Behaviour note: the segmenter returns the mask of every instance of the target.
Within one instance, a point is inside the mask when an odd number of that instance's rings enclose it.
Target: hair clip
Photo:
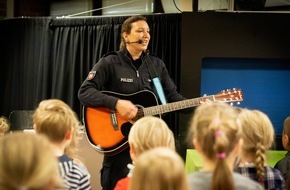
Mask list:
[[[224,133],[222,130],[216,130],[215,133],[215,137],[220,136]]]
[[[216,156],[217,158],[224,159],[226,157],[226,153],[217,153]]]

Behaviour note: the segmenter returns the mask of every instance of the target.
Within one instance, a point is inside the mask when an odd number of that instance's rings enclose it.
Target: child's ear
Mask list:
[[[202,150],[198,141],[194,138],[193,141],[194,148],[196,149],[198,153],[202,153]]]
[[[65,140],[69,140],[72,139],[73,134],[73,130],[69,130],[71,131],[67,131],[65,135]]]
[[[282,134],[282,137],[286,145],[290,145],[290,141],[288,140],[290,140],[288,135],[286,134]]]
[[[36,124],[33,124],[33,128],[36,132],[37,127]]]
[[[132,143],[129,143],[130,149],[130,151],[129,151],[131,159],[133,163],[134,164],[137,158],[137,154],[134,146]]]
[[[135,153],[135,149],[133,144],[131,143],[129,143],[130,151],[130,152]]]
[[[236,145],[236,146],[233,151],[233,153],[237,156],[239,156],[241,154],[242,148],[244,142],[242,138],[240,138],[237,144]]]

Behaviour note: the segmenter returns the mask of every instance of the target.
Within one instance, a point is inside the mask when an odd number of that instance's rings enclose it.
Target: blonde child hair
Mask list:
[[[258,110],[243,109],[239,115],[239,119],[241,120],[242,124],[242,137],[244,142],[241,154],[241,159],[249,156],[254,158],[254,162],[257,172],[258,180],[263,186],[264,184],[265,170],[264,166],[266,165],[266,151],[273,145],[274,141],[274,128],[270,120],[266,114]]]
[[[167,147],[157,147],[142,153],[138,159],[131,180],[129,184],[129,190],[153,190],[151,189],[158,190],[188,190],[189,188],[188,184],[187,177],[185,170],[184,162],[180,156],[173,150]]]
[[[239,121],[237,120],[238,110],[231,106],[224,103],[214,102],[211,104],[207,104],[199,106],[195,111],[191,124],[191,139],[193,139],[193,143],[202,153],[206,159],[210,160],[215,163],[212,177],[211,188],[213,190],[220,189],[224,189],[231,190],[235,189],[234,185],[233,176],[233,168],[230,167],[228,163],[228,159],[234,160],[234,156],[232,152],[234,152],[235,148],[241,143],[241,127]]]
[[[165,121],[160,118],[152,116],[145,116],[135,122],[131,128],[128,136],[128,140],[130,148],[130,155],[133,165],[128,163],[128,167],[130,170],[127,177],[120,179],[116,184],[114,189],[128,189],[128,181],[131,181],[130,178],[134,169],[134,166],[141,155],[145,152],[156,147],[167,147],[175,151],[175,142],[173,132],[169,128]]]
[[[54,190],[58,186],[60,182],[60,178],[58,175],[58,162],[51,148],[51,146],[47,139],[43,136],[29,133],[18,132],[14,132],[14,133],[6,135],[0,140],[0,189],[11,190],[17,190],[21,189],[32,190],[39,190],[43,189],[48,190]]]
[[[69,157],[74,158],[78,158],[77,154],[76,154],[78,142],[80,138],[80,123],[74,111],[65,103],[61,100],[57,99],[47,99],[49,100],[44,100],[40,102],[38,106],[33,115],[34,127],[37,133],[44,134],[48,137],[51,142],[62,142],[68,132],[72,132],[72,138],[70,144],[65,148],[65,152]]]
[[[155,147],[168,147],[172,149],[173,150],[175,150],[175,141],[173,133],[169,128],[165,121],[164,121],[160,118],[152,116],[145,116],[134,123],[129,133],[128,140],[130,147],[130,152],[133,163],[136,161],[136,157],[137,157],[142,153],[147,150],[151,149]],[[134,154],[132,156],[132,152],[133,150]]]
[[[0,118],[0,138],[6,133],[8,132],[10,127],[9,126],[8,120],[3,116],[1,117]]]

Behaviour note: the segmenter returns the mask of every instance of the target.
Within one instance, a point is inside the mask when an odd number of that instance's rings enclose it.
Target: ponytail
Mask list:
[[[214,138],[215,140],[213,148],[216,153],[215,156],[215,160],[217,160],[215,169],[214,169],[213,173],[211,186],[211,190],[222,190],[226,189],[230,190],[234,190],[234,184],[232,174],[232,172],[229,167],[226,160],[228,153],[226,151],[230,145],[229,141],[225,135],[223,130],[219,129],[218,129],[214,131]],[[221,121],[219,119],[215,119],[214,121],[213,119],[212,125],[216,125],[215,128],[221,125]]]

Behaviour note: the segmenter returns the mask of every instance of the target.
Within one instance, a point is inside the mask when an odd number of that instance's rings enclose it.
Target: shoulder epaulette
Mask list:
[[[145,55],[148,55],[159,58],[159,57],[148,50],[146,50],[142,53]]]
[[[108,53],[103,56],[104,57],[111,55],[117,55],[117,52],[113,51],[112,51]]]
[[[150,53],[149,54],[149,55],[155,57],[159,58],[157,55]]]
[[[160,57],[150,52],[147,54],[155,58],[160,59],[162,59]]]

